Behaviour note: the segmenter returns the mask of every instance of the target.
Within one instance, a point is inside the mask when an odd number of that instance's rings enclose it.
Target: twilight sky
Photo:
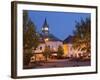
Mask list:
[[[28,11],[29,17],[33,22],[36,26],[37,31],[39,31],[40,33],[43,23],[44,25],[45,17],[47,21],[48,26],[49,24],[49,29],[50,33],[51,33],[60,39],[63,40],[69,36],[69,35],[73,35],[73,31],[75,28],[76,21],[79,22],[81,21],[81,19],[85,20],[86,18],[91,16],[91,14],[87,13],[79,13],[65,12],[53,12],[49,11],[51,12],[45,11]]]

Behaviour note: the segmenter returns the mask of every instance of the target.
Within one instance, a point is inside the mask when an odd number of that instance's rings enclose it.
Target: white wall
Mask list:
[[[11,47],[10,49],[11,45],[11,13],[10,11],[11,7],[10,9],[11,3],[10,4],[11,0],[0,0],[0,80],[14,80],[16,79],[12,79],[10,78],[11,58]],[[99,70],[99,74],[83,75],[66,76],[55,77],[51,77],[49,78],[50,77],[40,78],[34,78],[34,80],[96,80],[100,80],[100,69]],[[52,2],[57,3],[76,4],[92,5],[99,5],[99,10],[98,15],[99,13],[98,19],[99,17],[99,23],[100,21],[100,0],[37,0],[40,1],[50,2],[54,3]],[[98,46],[100,43],[100,37],[97,39],[99,39],[98,42],[99,40]],[[27,80],[33,80],[31,77],[30,79],[26,79]],[[100,68],[100,62],[98,62],[99,63],[98,66]],[[32,1],[38,1],[36,0],[29,0]],[[99,27],[98,26],[98,30],[100,30],[100,27]],[[100,31],[98,31],[98,32],[100,36]],[[100,55],[99,53],[98,56],[99,58],[100,56]],[[99,61],[100,61],[100,57],[99,59]],[[22,80],[26,80],[24,79],[22,79]],[[27,0],[23,0],[25,1]],[[100,52],[100,48],[99,51]],[[100,23],[99,25],[100,26]]]
[[[36,53],[43,52],[45,48],[45,46],[49,46],[51,48],[49,49],[54,49],[55,47],[55,51],[57,51],[59,46],[62,46],[64,44],[62,42],[58,41],[54,42],[56,41],[49,41],[45,43],[41,43],[37,48],[35,51]],[[40,47],[42,47],[41,51],[40,48]]]

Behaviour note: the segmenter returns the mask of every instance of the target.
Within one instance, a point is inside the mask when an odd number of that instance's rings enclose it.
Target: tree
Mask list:
[[[24,59],[23,57],[24,65],[28,65],[30,61],[30,59],[33,55],[34,51],[37,47],[39,44],[39,36],[37,32],[36,33],[36,28],[34,24],[28,16],[28,12],[26,10],[23,16],[23,43],[24,53],[24,57],[23,55]],[[31,49],[33,48],[34,50]],[[33,51],[33,53],[31,52]],[[34,55],[35,55],[35,54],[34,53]]]
[[[61,46],[58,47],[57,58],[62,58],[62,57],[64,53],[63,47]]]
[[[28,17],[28,12],[29,11],[25,10],[23,12],[23,32],[27,32],[26,31],[28,28],[27,23],[28,25],[29,15]]]
[[[90,53],[91,49],[90,51],[91,44],[90,46],[91,40],[91,23],[90,18],[86,18],[84,21],[82,18],[81,22],[76,22],[76,24],[75,29],[73,33],[74,33],[73,44],[74,49],[76,49],[84,47],[87,53]]]
[[[43,55],[44,55],[47,62],[48,58],[49,56],[50,58],[50,52],[51,54],[50,48],[47,46],[46,45],[43,53]]]

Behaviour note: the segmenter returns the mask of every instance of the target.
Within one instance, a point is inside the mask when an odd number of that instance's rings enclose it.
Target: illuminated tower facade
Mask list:
[[[49,27],[47,23],[46,18],[45,21],[42,27],[42,33],[46,35],[50,34],[49,33]]]

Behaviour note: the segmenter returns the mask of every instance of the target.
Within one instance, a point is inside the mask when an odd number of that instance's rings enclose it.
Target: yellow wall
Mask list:
[[[65,57],[68,53],[68,45],[67,44],[63,44],[64,54]]]

